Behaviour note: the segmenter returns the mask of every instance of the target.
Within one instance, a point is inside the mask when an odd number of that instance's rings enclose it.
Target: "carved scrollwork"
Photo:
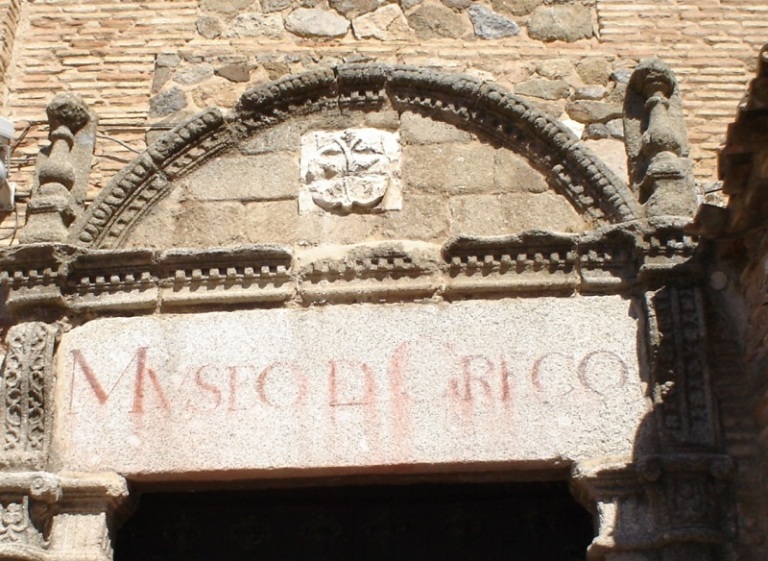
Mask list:
[[[56,329],[40,321],[12,326],[7,339],[8,350],[3,367],[2,380],[2,392],[4,406],[3,421],[3,457],[1,461],[7,465],[40,465],[45,459],[48,436],[48,414],[45,408]]]

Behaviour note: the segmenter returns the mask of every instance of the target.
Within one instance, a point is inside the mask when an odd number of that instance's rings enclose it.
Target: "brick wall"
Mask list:
[[[623,81],[639,59],[656,55],[667,61],[678,74],[698,182],[705,184],[715,181],[715,154],[754,69],[755,53],[768,37],[768,7],[763,0],[602,0],[548,5],[540,0],[491,0],[473,3],[468,0],[401,0],[401,4],[331,0],[338,12],[321,2],[303,2],[325,11],[329,19],[320,31],[301,18],[295,1],[273,0],[191,0],[157,1],[53,0],[34,2],[0,1],[0,20],[11,30],[18,8],[21,13],[11,62],[5,74],[2,114],[13,118],[26,136],[15,152],[11,171],[22,195],[31,188],[37,147],[46,142],[45,105],[56,92],[71,91],[81,94],[101,118],[91,182],[91,197],[153,137],[152,128],[161,131],[206,106],[231,107],[243,90],[290,73],[347,61],[377,61],[431,66],[493,80],[533,102],[561,120],[581,120],[592,147],[619,171],[624,163],[621,133],[613,114],[622,97]],[[579,29],[558,29],[555,19],[565,14]],[[586,116],[575,101],[596,101]],[[6,215],[0,237],[13,227],[13,217]],[[552,9],[572,10],[546,20]],[[514,36],[507,21],[521,26]],[[0,58],[10,52],[6,38]],[[477,24],[485,16],[486,27]]]

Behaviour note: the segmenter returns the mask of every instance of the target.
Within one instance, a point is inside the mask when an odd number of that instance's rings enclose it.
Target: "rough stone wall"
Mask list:
[[[762,0],[697,0],[693,2],[658,0],[598,0],[594,2],[550,2],[539,0],[422,0],[385,3],[372,0],[289,1],[281,0],[194,0],[116,2],[101,0],[50,0],[43,3],[22,3],[17,45],[4,84],[9,91],[1,112],[17,121],[17,130],[27,134],[14,153],[12,175],[22,196],[31,189],[36,151],[46,140],[45,105],[56,92],[69,91],[81,94],[100,117],[99,134],[91,179],[90,198],[156,134],[205,107],[216,105],[229,110],[243,90],[290,73],[352,61],[375,61],[428,66],[489,79],[535,103],[563,121],[567,121],[606,162],[624,175],[625,158],[619,117],[626,79],[639,60],[656,54],[668,62],[679,77],[697,179],[704,186],[714,181],[715,153],[754,67],[754,56],[768,29],[768,8]],[[6,214],[0,236],[10,237],[15,224],[13,215]],[[16,2],[4,2],[0,9],[12,9]],[[18,211],[23,224],[23,199]]]

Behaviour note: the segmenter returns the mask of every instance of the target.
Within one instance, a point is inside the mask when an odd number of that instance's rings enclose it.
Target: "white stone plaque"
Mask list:
[[[599,297],[514,299],[436,304],[380,305],[344,305],[305,309],[279,309],[169,316],[95,320],[64,335],[57,356],[57,409],[55,446],[66,470],[113,471],[150,480],[181,472],[200,479],[230,473],[235,477],[362,471],[432,470],[461,465],[466,469],[530,466],[532,461],[553,466],[591,457],[631,455],[648,410],[638,364],[636,325],[629,301],[616,296]]]
[[[400,157],[399,134],[371,128],[361,128],[338,131],[313,131],[303,135],[301,141],[301,182],[302,188],[299,200],[300,212],[304,213],[320,209],[332,212],[344,213],[376,210],[392,210],[401,208],[402,201],[400,183]]]

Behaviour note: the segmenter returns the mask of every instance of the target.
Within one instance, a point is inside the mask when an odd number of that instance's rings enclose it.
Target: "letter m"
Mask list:
[[[132,364],[136,364],[134,389],[133,394],[133,403],[131,412],[140,414],[144,412],[145,379],[148,378],[163,409],[169,408],[163,389],[159,382],[156,372],[152,369],[147,367],[146,361],[147,347],[139,347],[130,362],[122,371],[112,387],[107,392],[93,369],[87,361],[81,350],[77,349],[72,350],[73,366],[72,388],[70,398],[70,410],[72,410],[72,404],[74,397],[75,377],[79,366],[90,388],[93,392],[100,405],[106,405],[110,397],[130,368]]]

